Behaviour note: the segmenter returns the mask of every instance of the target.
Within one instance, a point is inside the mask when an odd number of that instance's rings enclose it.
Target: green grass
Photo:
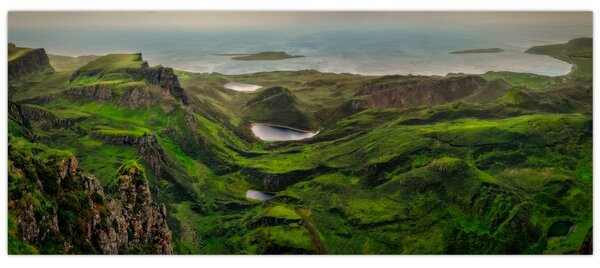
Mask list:
[[[135,54],[111,54],[104,56],[102,56],[90,61],[85,65],[78,70],[81,72],[92,72],[103,71],[106,73],[113,72],[125,69],[139,69],[143,66],[148,64],[144,61],[143,61],[140,52]]]
[[[290,209],[283,206],[275,206],[265,210],[262,214],[259,215],[262,217],[269,217],[281,219],[292,220],[300,220],[301,218],[297,213]]]
[[[176,71],[192,103],[189,107],[177,107],[168,113],[160,107],[167,102],[158,102],[147,108],[133,109],[113,101],[104,102],[84,101],[60,96],[46,103],[31,103],[26,99],[75,87],[105,83],[117,96],[134,88],[152,86],[144,78],[126,73],[123,69],[142,68],[136,54],[104,56],[89,62],[81,70],[103,70],[103,75],[80,75],[70,81],[72,70],[85,59],[53,58],[63,64],[55,74],[35,74],[10,89],[9,97],[47,111],[56,117],[78,120],[72,127],[56,128],[43,120],[31,122],[39,144],[25,142],[24,128],[13,119],[9,120],[10,145],[17,149],[26,147],[39,152],[35,157],[47,157],[48,148],[59,149],[51,154],[76,155],[83,169],[96,175],[106,187],[115,183],[115,175],[122,163],[132,160],[146,172],[155,200],[166,204],[175,252],[183,254],[315,253],[321,244],[329,254],[371,254],[574,253],[583,242],[591,225],[592,171],[591,99],[580,92],[591,85],[585,66],[568,76],[556,78],[538,75],[503,72],[489,72],[481,76],[490,81],[502,79],[513,87],[485,102],[464,101],[429,107],[414,107],[406,109],[369,109],[351,115],[338,109],[367,84],[412,79],[426,80],[432,77],[376,77],[303,71],[267,72],[243,75],[201,74]],[[272,114],[265,113],[276,108],[279,97],[297,104],[300,114],[321,132],[314,139],[285,143],[265,143],[252,138],[247,126],[251,120],[270,120],[289,111],[284,109]],[[110,137],[155,135],[168,163],[162,167],[169,175],[155,174],[135,146],[110,144],[85,133],[99,133],[105,138]],[[266,190],[272,183],[297,182],[282,185],[274,198],[265,202],[247,201],[244,193],[249,189]],[[552,223],[561,220],[574,222],[576,229],[566,236],[547,238],[546,233]],[[253,93],[239,93],[224,89],[222,85],[232,81],[262,85],[263,89]],[[34,252],[29,245],[9,240],[15,252]],[[16,172],[9,177],[9,188],[24,178]],[[265,111],[249,110],[248,104],[261,104]],[[36,203],[45,204],[37,193],[29,193]],[[551,49],[559,55],[564,46]],[[288,88],[270,92],[271,87]],[[577,55],[574,62],[586,55]]]
[[[84,66],[91,61],[96,59],[100,56],[91,55],[72,57],[68,56],[56,55],[48,54],[50,62],[55,71],[74,71]]]
[[[296,226],[286,226],[264,227],[259,230],[261,238],[260,241],[268,241],[269,245],[265,247],[286,247],[286,251],[289,246],[293,250],[300,250],[300,253],[307,252],[314,252],[315,247],[307,230],[302,227]],[[268,250],[264,253],[272,253],[270,254],[279,253],[275,250]]]
[[[31,51],[33,51],[33,49],[31,48],[15,47],[9,46],[8,51],[8,60],[9,62],[19,58]]]
[[[593,67],[592,57],[593,43],[592,38],[579,38],[571,40],[565,44],[556,44],[532,47],[525,52],[530,53],[548,55],[553,57],[570,63],[574,65],[573,69],[569,76],[575,79],[580,79],[591,80]]]
[[[557,83],[556,78],[551,77],[547,76],[528,73],[501,72],[500,72],[494,71],[496,72],[487,72],[481,76],[489,81],[500,79],[504,80],[510,84],[515,87],[524,87],[534,89],[549,89]]]

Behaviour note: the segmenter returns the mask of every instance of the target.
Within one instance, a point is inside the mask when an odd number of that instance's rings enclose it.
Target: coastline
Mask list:
[[[541,69],[530,71],[525,71],[511,70],[511,68],[488,69],[475,71],[463,70],[452,70],[441,72],[434,71],[430,73],[422,72],[399,71],[391,67],[389,71],[378,71],[372,72],[370,71],[362,72],[354,70],[352,71],[333,71],[327,70],[326,66],[311,66],[311,64],[307,64],[306,68],[295,66],[278,67],[274,66],[270,69],[252,71],[246,72],[242,70],[238,73],[235,69],[233,72],[225,71],[200,71],[189,66],[185,68],[184,64],[171,63],[163,61],[159,61],[152,59],[151,54],[147,52],[146,59],[156,65],[170,66],[178,71],[200,74],[220,74],[228,76],[243,75],[254,75],[260,73],[264,73],[286,71],[291,71],[314,70],[322,73],[343,74],[350,74],[364,76],[408,75],[439,76],[445,76],[450,73],[459,73],[480,75],[490,71],[506,71],[518,73],[530,73],[547,76],[554,77],[566,76],[572,73],[576,70],[573,63],[557,57],[550,56],[554,60],[569,64],[570,68],[567,70],[560,70],[560,74],[553,75],[545,74]],[[71,57],[90,56],[90,53],[85,53],[81,55],[72,55],[69,53],[49,53],[50,55]],[[263,62],[268,62],[271,60],[235,60],[241,64],[250,64],[254,63],[259,64]],[[224,54],[210,54],[214,56],[221,56],[230,57],[236,55],[254,55],[243,53],[228,53]],[[548,56],[543,54],[528,52],[526,50],[520,52],[526,54],[540,56]],[[213,62],[207,62],[207,66],[220,66]],[[497,53],[467,53],[470,54],[499,54]],[[273,60],[274,63],[281,60]],[[540,46],[538,45],[532,47]],[[262,67],[257,68],[262,69]]]

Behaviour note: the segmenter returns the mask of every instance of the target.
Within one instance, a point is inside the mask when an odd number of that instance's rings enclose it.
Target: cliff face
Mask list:
[[[8,105],[8,111],[9,119],[15,122],[19,127],[22,131],[23,136],[29,140],[36,140],[32,130],[31,124],[28,118],[26,113],[23,109],[22,106],[9,100]]]
[[[68,94],[75,97],[81,97],[83,100],[106,101],[117,98],[119,105],[124,105],[129,106],[134,109],[141,108],[146,108],[155,103],[160,103],[164,99],[162,95],[170,96],[179,101],[185,105],[189,105],[189,99],[185,91],[181,86],[178,79],[172,68],[159,66],[155,67],[149,67],[146,61],[142,59],[141,54],[124,54],[123,55],[113,54],[101,57],[89,63],[85,66],[74,72],[71,76],[70,81],[74,81],[80,77],[91,77],[95,76],[100,81],[109,81],[115,83],[122,83],[121,79],[125,78],[140,82],[145,80],[149,83],[126,88],[119,93],[112,92],[110,84],[95,84],[86,86],[76,87],[70,90]],[[155,86],[160,89],[154,90]]]
[[[34,122],[38,121],[49,125],[54,128],[66,128],[71,126],[78,120],[71,118],[64,118],[58,117],[44,109],[36,106],[30,105],[18,105],[23,116],[28,119],[29,122]]]
[[[181,86],[177,77],[174,73],[172,68],[164,67],[161,66],[156,68],[146,70],[147,79],[153,83],[158,84],[164,89],[166,89],[171,95],[177,99],[181,100],[184,105],[189,105],[189,99],[183,88]]]
[[[352,107],[357,110],[373,108],[377,109],[390,108],[402,108],[426,105],[436,105],[446,103],[469,96],[487,83],[483,78],[476,76],[464,76],[462,77],[453,77],[441,79],[430,79],[422,80],[414,79],[402,81],[394,81],[390,82],[369,84],[356,94],[356,98],[352,103]]]
[[[9,79],[16,79],[21,77],[25,75],[44,70],[53,71],[53,69],[50,64],[49,59],[44,49],[39,48],[37,49],[32,49],[22,53],[20,56],[16,57],[8,62],[8,75]],[[9,54],[11,49],[15,50],[22,49],[9,45]]]
[[[171,176],[163,172],[165,167],[169,166],[171,163],[163,149],[158,142],[156,136],[152,135],[139,137],[131,136],[122,136],[104,135],[93,132],[88,133],[88,135],[93,138],[101,140],[109,144],[120,145],[127,145],[135,147],[145,161],[156,174],[160,174],[167,177]]]
[[[172,254],[171,233],[167,225],[165,208],[153,202],[142,167],[133,162],[126,163],[119,168],[114,188],[117,193],[114,197],[106,194],[98,179],[94,176],[83,173],[79,168],[75,157],[22,141],[16,141],[9,146],[9,223],[14,233],[10,234],[13,244],[25,244],[31,249],[31,253],[60,254],[125,254],[134,253],[157,254]],[[10,247],[14,250],[20,247]]]
[[[103,102],[111,100],[113,96],[113,92],[109,86],[100,84],[85,86],[80,87],[76,87],[66,91],[66,94],[75,98],[82,101],[98,101]]]

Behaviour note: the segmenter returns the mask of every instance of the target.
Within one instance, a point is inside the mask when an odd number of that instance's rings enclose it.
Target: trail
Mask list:
[[[327,254],[326,248],[319,235],[316,229],[308,219],[308,215],[310,215],[310,211],[308,211],[305,209],[296,209],[297,214],[301,216],[303,220],[302,221],[303,226],[308,230],[310,234],[314,244],[316,247],[316,254]]]

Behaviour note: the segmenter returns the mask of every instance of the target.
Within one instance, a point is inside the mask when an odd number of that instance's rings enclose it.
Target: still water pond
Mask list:
[[[265,193],[260,191],[254,190],[248,190],[246,193],[246,198],[256,200],[266,200],[270,199],[274,196],[273,194]]]
[[[315,132],[303,131],[285,127],[261,123],[254,123],[251,125],[251,129],[255,136],[262,140],[267,141],[281,141],[300,140],[310,138],[318,134],[318,131]]]

